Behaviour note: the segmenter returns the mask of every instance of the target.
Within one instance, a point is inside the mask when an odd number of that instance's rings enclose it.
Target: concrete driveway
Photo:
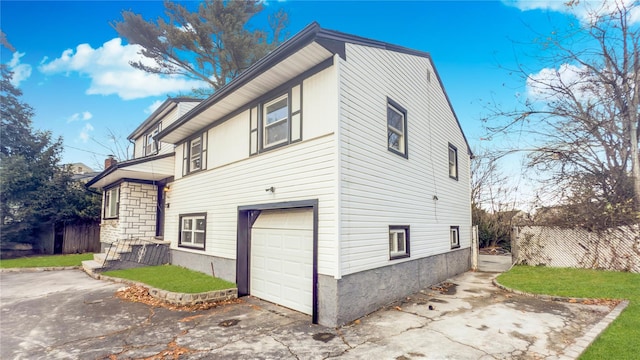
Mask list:
[[[120,300],[113,295],[121,285],[91,279],[81,271],[67,271],[0,273],[0,358],[5,359],[249,359],[323,359],[335,357],[349,359],[516,359],[569,358],[576,356],[586,333],[610,313],[609,307],[547,301],[515,295],[496,289],[490,282],[496,274],[468,272],[452,279],[440,289],[426,289],[369,315],[351,324],[335,329],[310,324],[310,317],[251,297],[243,298],[243,302],[198,312],[179,312]]]

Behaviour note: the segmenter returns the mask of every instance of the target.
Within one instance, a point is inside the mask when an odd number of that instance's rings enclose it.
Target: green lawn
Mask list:
[[[0,268],[19,268],[42,267],[58,267],[81,266],[81,262],[85,260],[89,260],[93,259],[93,253],[87,253],[83,254],[59,255],[28,257],[4,260],[0,260]]]
[[[120,270],[108,271],[102,274],[109,276],[132,280],[144,283],[156,288],[174,292],[187,293],[197,293],[224,289],[235,288],[235,284],[203,273],[172,265],[162,265]]]
[[[579,359],[638,359],[640,352],[640,274],[579,269],[557,268],[522,266],[515,266],[508,272],[500,275],[497,281],[507,287],[531,293],[554,295],[566,297],[625,299],[630,301],[629,306],[587,350]]]

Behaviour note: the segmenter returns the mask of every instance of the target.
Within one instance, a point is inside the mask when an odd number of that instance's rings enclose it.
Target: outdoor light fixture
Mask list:
[[[165,185],[163,189],[163,190],[165,193],[170,191],[170,187],[169,185]]]

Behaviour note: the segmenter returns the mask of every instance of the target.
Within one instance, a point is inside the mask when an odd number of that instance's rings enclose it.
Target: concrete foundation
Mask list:
[[[322,325],[333,327],[340,326],[373,312],[394,301],[469,270],[471,253],[470,248],[457,250],[447,253],[400,263],[348,275],[338,280],[331,276],[318,274],[318,322]],[[215,271],[215,276],[232,282],[236,281],[236,267],[235,260],[171,249],[171,260],[172,264],[209,274]]]
[[[470,269],[470,249],[466,248],[447,253],[396,264],[344,276],[342,279],[337,280],[329,276],[319,275],[319,323],[326,326],[340,326],[370,313],[398,299],[445,280]]]
[[[208,274],[214,275],[219,278],[236,283],[236,261],[233,259],[229,259],[202,254],[193,253],[189,252],[172,249],[171,252],[171,263],[174,265],[180,266]]]

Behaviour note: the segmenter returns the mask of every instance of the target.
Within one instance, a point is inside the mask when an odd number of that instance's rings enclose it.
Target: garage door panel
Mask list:
[[[313,221],[312,210],[296,210],[294,211],[263,211],[254,224],[251,235],[251,245],[250,294],[308,314],[312,314],[313,240]]]

